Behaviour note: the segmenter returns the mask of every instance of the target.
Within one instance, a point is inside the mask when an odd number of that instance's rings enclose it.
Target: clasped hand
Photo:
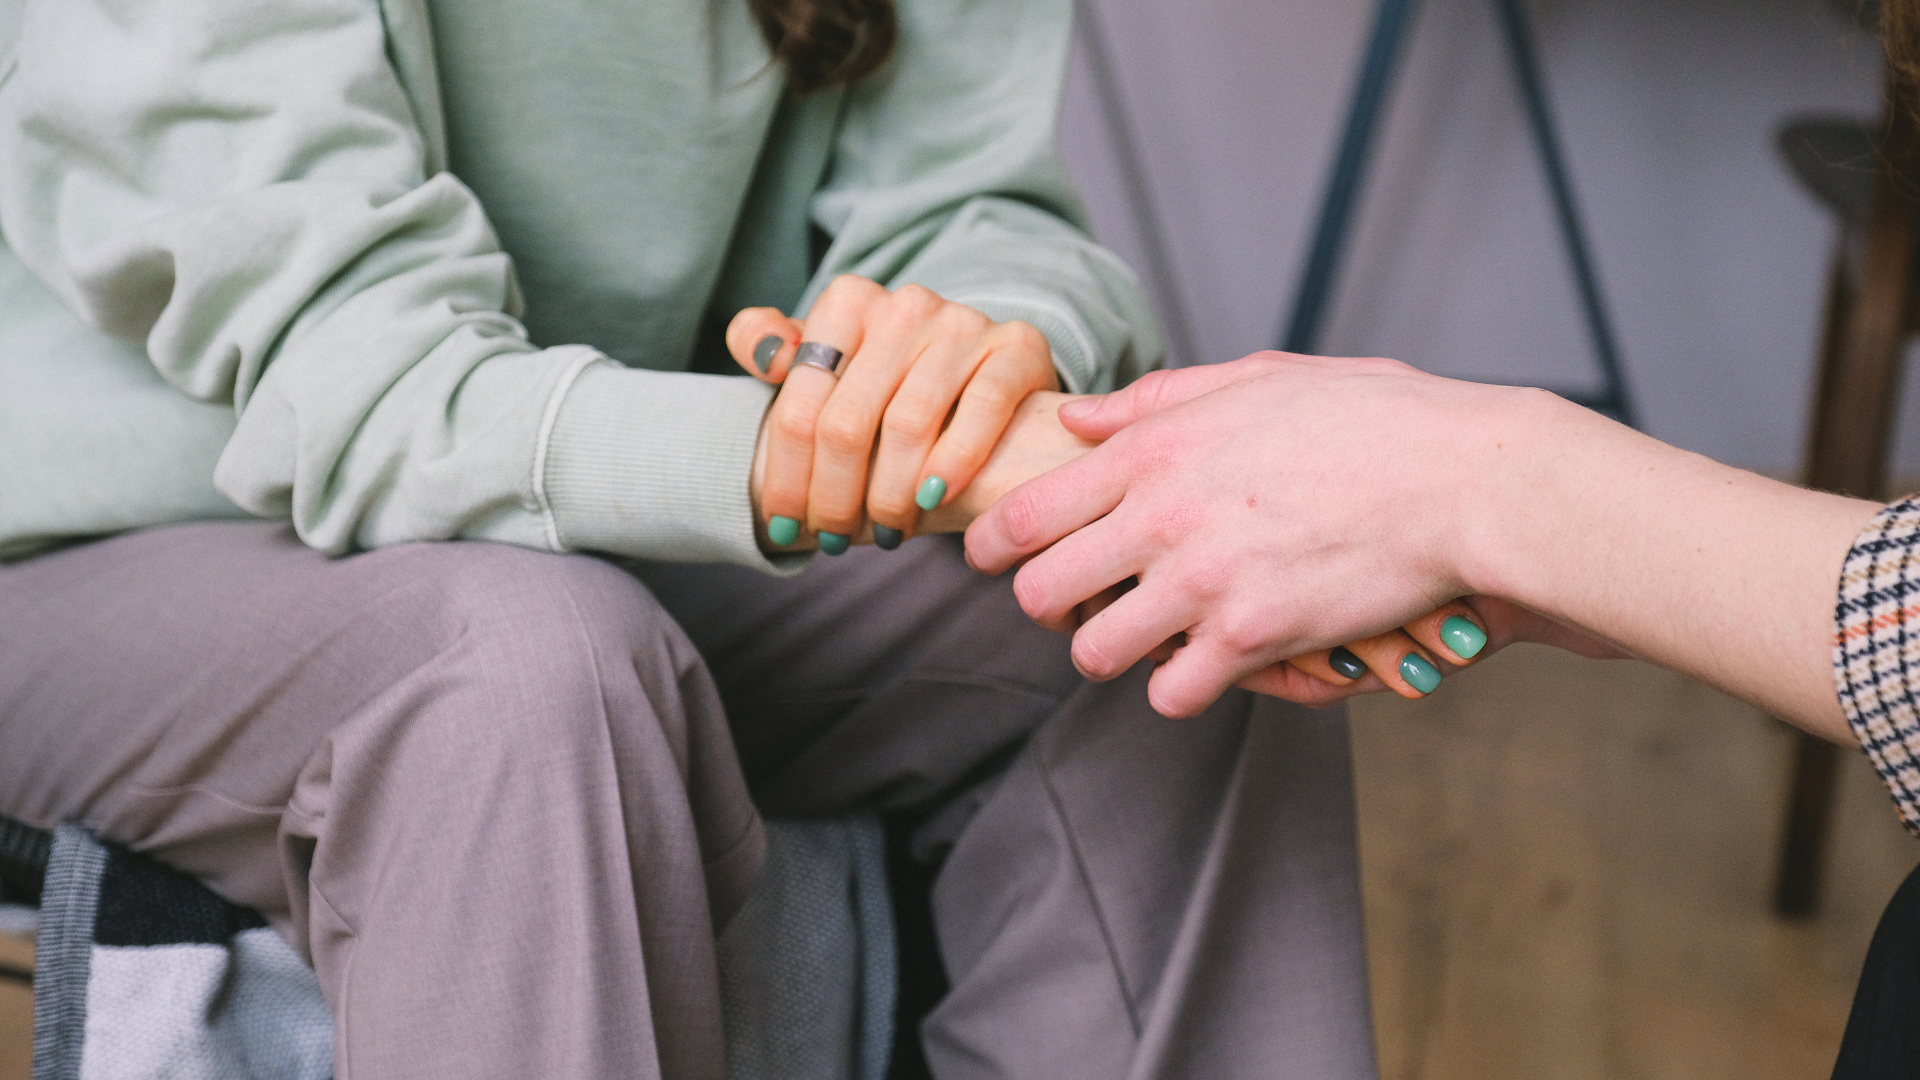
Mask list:
[[[867,540],[891,547],[910,534],[959,530],[993,509],[969,534],[969,559],[994,574],[1030,558],[1014,585],[1023,608],[1045,627],[1074,634],[1073,661],[1091,679],[1113,678],[1145,657],[1160,663],[1149,688],[1154,708],[1172,717],[1196,714],[1232,684],[1317,706],[1379,689],[1420,698],[1449,673],[1519,637],[1537,617],[1490,597],[1462,597],[1428,566],[1367,565],[1354,557],[1397,546],[1350,542],[1354,534],[1418,530],[1424,518],[1414,506],[1365,508],[1332,532],[1302,531],[1282,500],[1261,501],[1259,475],[1285,463],[1262,460],[1273,425],[1287,423],[1267,394],[1243,392],[1211,400],[1204,416],[1183,415],[1174,407],[1236,384],[1265,380],[1288,399],[1287,414],[1340,418],[1316,445],[1316,461],[1339,461],[1337,440],[1393,438],[1364,415],[1368,395],[1342,395],[1342,380],[1391,380],[1414,370],[1390,361],[1256,355],[1236,363],[1153,374],[1105,400],[1060,394],[1048,343],[1024,322],[1002,323],[915,285],[891,291],[849,275],[830,284],[803,322],[768,307],[743,310],[728,327],[728,349],[748,373],[782,387],[763,427],[753,483],[764,547],[803,550],[812,538],[830,555]],[[1343,558],[1354,564],[1347,590],[1274,590],[1270,584],[1312,563]],[[802,341],[830,345],[844,355],[834,374],[793,362]],[[1383,593],[1395,598],[1378,632],[1326,640],[1325,627],[1365,625]],[[1339,498],[1339,475],[1297,477],[1290,493],[1320,500]],[[1409,535],[1399,551],[1432,550],[1433,537]],[[1109,438],[1117,444],[1096,460],[1078,459]]]
[[[769,550],[800,550],[814,537],[822,550],[838,555],[851,542],[870,539],[888,547],[922,531],[957,531],[999,493],[1092,445],[1065,434],[1044,404],[1062,399],[1048,341],[1028,323],[994,321],[979,311],[912,284],[891,292],[864,278],[843,275],[826,288],[802,322],[771,308],[747,308],[734,317],[726,335],[731,355],[752,375],[782,388],[765,422],[756,469],[755,499]],[[835,374],[793,362],[802,341],[832,346],[843,354]],[[1021,436],[1003,440],[1015,428]]]

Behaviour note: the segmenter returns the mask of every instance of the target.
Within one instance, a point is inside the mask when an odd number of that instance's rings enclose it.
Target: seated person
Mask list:
[[[883,811],[911,824],[914,856],[941,864],[933,905],[950,991],[923,1028],[935,1077],[1371,1076],[1346,732],[1341,718],[1235,692],[1181,726],[1152,714],[1140,678],[1087,684],[1058,639],[1026,621],[1009,587],[968,571],[954,532],[1002,492],[1087,448],[1055,418],[1061,394],[1112,390],[1157,363],[1160,350],[1133,277],[1087,238],[1053,144],[1071,20],[1068,0],[731,0],[555,7],[489,0],[67,0],[0,12],[0,552],[0,812],[42,827],[75,820],[259,910],[315,968],[334,1017],[340,1077],[720,1078],[724,1072],[713,938],[752,886],[764,845],[759,816]],[[785,389],[723,371],[729,356]]]

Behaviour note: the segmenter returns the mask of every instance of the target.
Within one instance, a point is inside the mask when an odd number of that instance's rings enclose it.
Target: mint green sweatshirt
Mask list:
[[[766,304],[801,313],[832,277],[853,272],[894,287],[914,281],[1000,320],[1024,319],[1046,335],[1066,389],[1106,390],[1157,363],[1160,349],[1133,275],[1090,239],[1053,144],[1070,27],[1070,0],[900,0],[900,46],[886,68],[852,88],[794,98],[742,0],[626,0],[614,3],[433,0],[0,0],[0,554],[20,555],[52,541],[171,521],[251,514],[290,519],[304,541],[328,553],[454,536],[681,561],[727,561],[782,571],[757,551],[747,490],[752,450],[772,389],[730,371],[718,334],[739,307]]]

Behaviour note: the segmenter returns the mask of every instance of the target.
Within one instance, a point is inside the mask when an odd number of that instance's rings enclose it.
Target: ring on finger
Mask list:
[[[799,346],[793,361],[793,366],[807,366],[819,369],[830,375],[836,375],[836,371],[843,357],[843,353],[835,347],[819,342],[803,342]]]

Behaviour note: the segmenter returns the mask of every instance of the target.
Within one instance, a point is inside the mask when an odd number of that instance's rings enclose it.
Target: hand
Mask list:
[[[914,284],[892,292],[860,277],[842,276],[824,290],[803,324],[769,308],[744,309],[729,325],[729,350],[750,374],[784,386],[768,417],[760,505],[763,521],[781,517],[829,538],[823,549],[839,550],[871,520],[892,543],[920,531],[920,514],[949,502],[970,486],[1012,421],[1017,407],[1034,391],[1058,389],[1050,347],[1038,331],[1021,322],[995,323],[977,310],[945,300]],[[833,346],[845,354],[835,375],[792,362],[803,339]]]
[[[1341,642],[1370,640],[1474,591],[1450,556],[1469,542],[1447,503],[1493,440],[1475,420],[1506,404],[1510,390],[1441,380],[1388,360],[1342,360],[1263,354],[1229,365],[1159,373],[1101,400],[1060,410],[1064,427],[1105,445],[1014,492],[968,529],[968,558],[979,569],[996,573],[1033,554],[1014,584],[1023,608],[1044,626],[1073,631],[1082,604],[1132,577],[1140,583],[1076,629],[1073,659],[1089,678],[1111,678],[1159,647],[1167,658],[1149,684],[1153,706],[1170,717],[1196,714],[1233,683],[1320,703],[1337,698],[1306,681],[1315,654]],[[1496,647],[1510,640],[1497,620],[1482,623]],[[1384,685],[1372,674],[1346,689],[1356,693]]]

